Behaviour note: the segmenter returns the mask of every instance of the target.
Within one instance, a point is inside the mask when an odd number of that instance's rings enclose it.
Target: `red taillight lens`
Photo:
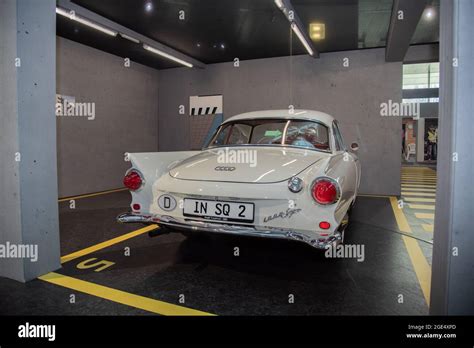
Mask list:
[[[319,223],[319,227],[322,229],[326,229],[325,230],[330,228],[330,223],[325,221],[323,221]],[[321,236],[326,236],[329,234],[321,234]]]
[[[132,170],[124,177],[123,182],[124,186],[128,188],[129,190],[134,191],[138,189],[142,186],[143,182],[141,175],[136,171]]]
[[[331,180],[327,179],[319,179],[314,183],[312,190],[312,196],[315,201],[320,204],[325,205],[335,203],[338,198],[338,193],[337,184]]]

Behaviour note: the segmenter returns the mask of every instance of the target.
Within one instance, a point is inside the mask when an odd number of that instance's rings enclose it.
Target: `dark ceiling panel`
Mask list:
[[[358,49],[358,0],[292,0],[295,9],[305,26],[305,29],[309,32],[310,23],[321,23],[325,25],[325,39],[318,41],[312,41],[319,52],[328,52],[350,50]]]
[[[158,69],[163,69],[181,66],[181,65],[160,57],[143,49],[141,45],[130,42],[119,37],[113,37],[78,23],[72,21],[67,18],[57,15],[57,31],[59,35],[66,38],[95,48],[124,58],[128,58],[133,62],[137,62]]]
[[[272,0],[72,0],[76,4],[143,35],[164,44],[205,63],[229,62],[237,57],[242,60],[303,54],[307,52],[297,38],[293,36],[293,49],[290,53],[290,37],[291,31],[287,20]],[[291,0],[295,9],[305,26],[304,30],[309,30],[310,23],[324,23],[326,28],[326,39],[314,43],[319,52],[341,51],[384,46],[390,17],[391,0]],[[141,46],[122,39],[108,36],[58,15],[57,33],[61,36],[159,69],[179,66],[145,50]],[[416,35],[415,42],[420,44],[437,36],[437,28],[431,25],[420,28],[420,35]],[[144,6],[150,1],[153,9],[147,13]],[[180,11],[184,11],[184,20],[179,19]]]
[[[175,1],[167,0],[152,0],[153,10],[148,13],[144,10],[147,1],[137,0],[74,0],[75,3],[154,40],[169,46],[183,53],[191,56],[205,63],[213,63],[231,61],[237,57],[242,60],[289,55],[289,24],[272,0],[182,0]],[[302,54],[306,51],[299,42],[294,47],[294,54]],[[179,17],[180,11],[184,11],[185,19],[181,21]]]
[[[434,0],[429,3],[424,12],[417,26],[414,34],[410,43],[415,44],[434,43],[439,42],[439,19],[440,15],[439,6],[440,8],[439,0]]]

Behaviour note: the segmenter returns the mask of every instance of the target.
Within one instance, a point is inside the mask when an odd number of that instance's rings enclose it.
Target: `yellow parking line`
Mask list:
[[[435,210],[435,206],[433,205],[414,204],[408,204],[409,208],[414,209],[420,209],[431,210]]]
[[[406,236],[401,236],[407,249],[410,259],[415,271],[418,280],[427,304],[429,307],[430,301],[431,272],[431,268],[426,259],[416,239],[411,238]]]
[[[403,178],[402,176],[401,180],[405,182],[420,182],[420,181],[424,182],[433,183],[431,184],[436,183],[436,179],[417,178]]]
[[[402,174],[401,177],[404,178],[410,178],[419,179],[417,178],[426,179],[436,179],[437,177],[438,176],[424,175],[408,175]]]
[[[404,214],[403,213],[402,209],[398,207],[398,201],[396,197],[391,196],[390,198],[390,202],[395,215],[395,218],[400,231],[402,232],[411,233],[412,231]]]
[[[404,182],[419,183],[417,182],[423,183],[427,183],[436,184],[436,179],[432,179],[418,178],[409,178],[411,179],[405,178],[401,178],[401,181]]]
[[[434,226],[431,224],[422,224],[422,229],[423,227],[424,231],[429,232],[433,232],[434,230]]]
[[[402,189],[405,189],[410,191],[411,192],[436,192],[436,189],[426,188],[418,188],[406,187],[402,187]]]
[[[434,219],[434,214],[430,213],[415,213],[415,216],[420,219]]]
[[[425,181],[436,182],[437,180],[437,178],[418,177],[403,177],[402,175],[401,179],[405,181]]]
[[[402,191],[401,194],[405,196],[423,196],[430,197],[434,197],[437,195],[434,193],[428,193],[416,192]]]
[[[389,198],[392,196],[386,195],[380,195],[364,194],[357,194],[357,196],[366,197],[384,198]]]
[[[431,269],[416,239],[405,236],[402,237],[406,248],[419,283],[426,301],[429,307],[431,275]],[[402,209],[398,208],[398,202],[396,197],[389,197],[398,227],[401,232],[412,233],[412,231],[404,214]]]
[[[408,184],[410,183],[404,184],[403,183],[401,184],[402,188],[407,187],[412,187],[429,188],[436,188],[436,185],[432,184]]]
[[[431,198],[427,198],[409,197],[404,197],[403,200],[409,202],[420,202],[431,203],[435,203],[436,201],[436,200]]]
[[[416,177],[432,177],[436,178],[437,176],[436,174],[426,173],[404,173],[400,174],[403,176]]]
[[[66,197],[58,199],[58,202],[62,202],[66,201],[79,199],[97,196],[111,193],[123,191],[128,190],[127,188],[118,188],[120,189],[116,189],[104,191],[93,193],[81,195]]]
[[[151,225],[134,231],[103,242],[86,248],[72,253],[61,257],[61,263],[65,263],[72,260],[83,256],[99,250],[137,236],[148,232],[156,229],[159,227],[156,225]]]
[[[81,292],[121,304],[137,308],[154,313],[163,315],[182,316],[208,316],[213,314],[192,309],[141,296],[112,288],[89,282],[67,276],[53,272],[52,272],[38,278],[42,280],[57,285]]]

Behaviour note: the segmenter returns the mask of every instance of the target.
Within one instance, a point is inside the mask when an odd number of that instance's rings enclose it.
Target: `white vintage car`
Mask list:
[[[345,146],[336,120],[331,116],[321,112],[306,110],[276,110],[244,113],[230,118],[222,123],[203,151],[189,151],[128,154],[132,165],[125,175],[124,184],[132,194],[131,212],[118,215],[117,220],[123,223],[156,223],[165,231],[174,231],[199,233],[206,232],[285,239],[304,242],[314,247],[323,249],[342,243],[350,209],[355,201],[360,181],[360,162],[353,152],[357,150],[357,144],[353,143],[349,152]]]

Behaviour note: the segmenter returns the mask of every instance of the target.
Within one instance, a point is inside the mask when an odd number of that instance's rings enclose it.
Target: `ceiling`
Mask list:
[[[233,61],[236,57],[242,60],[294,55],[307,53],[297,37],[291,35],[288,21],[272,0],[77,0],[73,0],[74,3],[145,36],[169,46],[206,64]],[[393,0],[292,0],[293,7],[308,31],[310,23],[325,23],[325,39],[313,43],[319,52],[343,51],[362,48],[385,47]],[[159,69],[174,67],[178,65],[145,50],[139,45],[117,37],[112,37],[58,15],[57,20],[57,33],[61,36],[110,53]],[[437,0],[429,4],[435,8],[435,16],[429,20],[420,20],[411,44],[417,44],[437,42],[439,37],[438,22],[439,4]],[[147,3],[151,3],[153,8],[149,11],[145,10]],[[184,21],[179,18],[180,10],[184,10]]]

